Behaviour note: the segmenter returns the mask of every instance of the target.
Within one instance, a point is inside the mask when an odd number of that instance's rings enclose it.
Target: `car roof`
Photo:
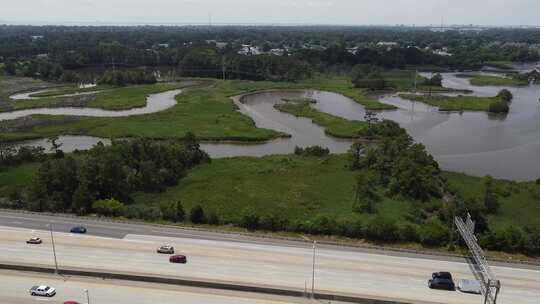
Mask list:
[[[37,289],[45,289],[49,287],[46,285],[41,285],[37,287],[39,288]]]

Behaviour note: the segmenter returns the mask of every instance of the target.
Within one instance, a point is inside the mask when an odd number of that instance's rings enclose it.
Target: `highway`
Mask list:
[[[276,240],[263,240],[253,237],[130,224],[116,224],[74,219],[54,218],[56,250],[60,267],[66,267],[134,273],[230,282],[242,284],[254,284],[303,290],[311,285],[313,249],[308,245],[292,242],[281,243]],[[427,286],[427,280],[433,271],[451,271],[457,280],[474,278],[468,264],[461,262],[411,256],[399,256],[331,246],[321,246],[316,249],[315,278],[315,291],[371,298],[406,301],[416,303],[443,303],[454,304],[482,303],[482,296],[451,292],[430,290]],[[2,213],[0,220],[0,262],[40,265],[50,267],[54,266],[50,237],[46,224],[53,218],[31,215]],[[503,284],[499,303],[537,303],[540,298],[540,272],[536,269],[514,268],[503,266],[497,266],[492,269]],[[155,248],[163,244],[171,244],[181,253],[188,257],[187,265],[169,264],[167,256],[155,254]],[[84,224],[92,235],[74,235],[66,232],[76,224]],[[44,244],[35,246],[28,245],[24,242],[31,236],[38,236],[44,239]]]
[[[87,289],[91,304],[159,304],[179,303],[188,304],[274,304],[297,303],[307,303],[305,299],[270,296],[248,293],[221,291],[165,285],[122,281],[72,277],[64,277],[42,274],[34,274],[6,271],[0,271],[0,304],[33,304],[40,303],[60,304],[67,300],[87,303],[85,290]],[[57,294],[52,298],[34,297],[28,294],[28,289],[37,284],[44,284],[57,288]]]

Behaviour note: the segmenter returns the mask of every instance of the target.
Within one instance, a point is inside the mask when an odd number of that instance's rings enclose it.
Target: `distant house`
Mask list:
[[[36,55],[36,58],[39,59],[47,59],[49,58],[49,54],[45,53],[40,54]]]
[[[384,47],[395,47],[399,45],[398,42],[379,42],[378,41],[377,46]]]
[[[238,54],[246,56],[251,56],[258,55],[262,54],[262,52],[258,47],[249,45],[242,45],[241,49],[237,52]]]
[[[33,40],[37,40],[42,39],[45,37],[42,35],[33,35],[29,37]]]
[[[170,45],[167,43],[160,43],[162,44],[158,44],[157,47],[162,48],[169,48]]]
[[[281,49],[277,48],[275,49],[271,49],[269,52],[269,54],[277,56],[283,56],[285,53],[285,49]]]

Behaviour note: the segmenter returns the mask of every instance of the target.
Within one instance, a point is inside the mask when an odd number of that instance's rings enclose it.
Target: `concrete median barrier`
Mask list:
[[[256,293],[281,296],[310,298],[311,294],[301,290],[261,285],[254,285],[236,284],[228,282],[218,281],[199,280],[187,278],[172,278],[124,273],[118,273],[98,271],[94,271],[86,269],[63,268],[58,270],[58,274],[64,276],[71,276],[88,277],[119,280],[172,285],[212,289],[227,290],[232,291]],[[366,298],[353,295],[325,293],[317,292],[314,295],[315,298],[321,300],[368,304],[405,304],[409,302],[403,302],[391,300]],[[28,272],[51,274],[55,274],[55,269],[38,265],[22,265],[1,263],[0,269],[13,271]]]

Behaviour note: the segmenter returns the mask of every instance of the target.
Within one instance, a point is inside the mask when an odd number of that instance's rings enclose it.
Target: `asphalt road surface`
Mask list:
[[[41,274],[34,274],[6,271],[0,271],[0,304],[32,304],[41,303],[60,304],[68,300],[80,303],[87,303],[85,290],[87,290],[92,304],[176,304],[180,303],[185,304],[273,304],[298,303],[308,303],[303,299],[270,296],[248,293],[221,291],[165,285],[109,280],[104,281],[100,279],[69,277],[63,277]],[[57,294],[50,298],[29,296],[28,289],[35,285],[48,285],[57,289]]]
[[[106,224],[68,219],[54,219],[56,250],[60,267],[67,267],[114,271],[175,277],[223,281],[244,284],[259,284],[303,290],[311,287],[313,249],[301,243],[287,242],[282,245],[277,242],[226,234],[168,229],[161,229],[151,226]],[[437,291],[427,288],[427,280],[433,271],[451,271],[456,279],[472,279],[473,275],[468,264],[460,262],[371,253],[330,246],[316,248],[315,279],[315,289],[320,292],[337,293],[362,297],[389,299],[420,303],[475,304],[482,303],[482,297],[458,292]],[[2,214],[0,218],[0,249],[0,261],[19,264],[33,264],[52,267],[54,263],[50,237],[46,225],[50,220],[45,217],[30,215],[10,215]],[[496,266],[493,270],[503,284],[499,303],[540,303],[540,270]],[[187,265],[169,264],[167,255],[156,254],[156,248],[163,244],[172,244],[178,252],[188,257]],[[76,235],[65,232],[75,224],[84,224],[92,235]],[[35,246],[27,245],[25,240],[33,235],[44,239],[44,244]]]

